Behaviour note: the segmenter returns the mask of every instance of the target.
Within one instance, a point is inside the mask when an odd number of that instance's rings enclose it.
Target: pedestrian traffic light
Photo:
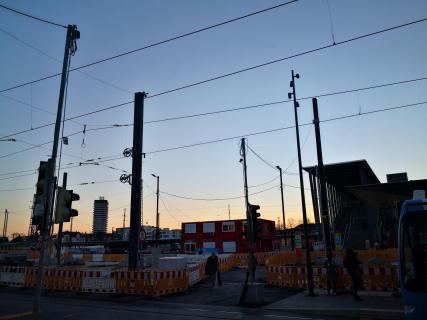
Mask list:
[[[56,206],[55,215],[55,223],[70,222],[70,218],[73,217],[78,216],[78,211],[72,208],[72,202],[75,201],[80,200],[80,195],[73,193],[73,190],[67,190],[61,187],[58,187]]]
[[[246,224],[241,223],[243,224],[242,225],[240,235],[240,239],[246,241],[247,239],[247,228]]]
[[[252,221],[254,242],[255,241],[261,240],[262,236],[262,225],[261,227],[262,222],[258,219],[260,217],[260,213],[256,211],[260,209],[260,207],[259,205],[255,205],[249,204],[249,210],[251,215]]]
[[[43,221],[46,213],[47,208],[48,184],[48,161],[41,161],[39,166],[38,173],[38,177],[36,185],[36,193],[34,196],[33,210],[31,223],[41,229],[43,225]]]

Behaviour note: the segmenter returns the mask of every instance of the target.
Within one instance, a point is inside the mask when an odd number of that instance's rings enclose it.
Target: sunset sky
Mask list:
[[[427,2],[422,0],[345,1],[329,0],[330,14],[327,0],[301,0],[260,14],[70,73],[66,112],[66,118],[133,100],[134,92],[147,91],[152,98],[145,100],[145,121],[163,119],[287,100],[292,69],[302,76],[295,82],[298,98],[427,77],[427,21],[342,44],[338,43],[345,40],[427,17]],[[218,114],[145,124],[143,150],[147,155],[143,162],[144,194],[144,223],[155,224],[155,174],[160,176],[161,199],[160,203],[161,227],[179,228],[181,222],[227,219],[229,204],[232,218],[244,218],[244,198],[216,201],[212,199],[243,197],[243,180],[238,138],[198,146],[160,152],[155,151],[286,127],[294,125],[292,103],[280,103],[267,106]],[[81,34],[71,68],[83,65],[279,4],[284,1],[195,1],[109,1],[0,0],[1,4],[63,24],[76,24]],[[427,102],[427,79],[409,83],[319,98],[319,109],[321,120],[361,113],[360,116],[321,123],[324,162],[329,163],[366,159],[382,182],[386,181],[386,174],[406,171],[410,180],[427,178],[425,138],[427,104],[364,115],[368,111]],[[110,208],[108,230],[122,226],[123,210],[127,210],[127,226],[129,222],[130,186],[119,181],[122,170],[131,172],[131,160],[120,156],[124,149],[132,146],[132,126],[108,127],[133,123],[133,103],[64,123],[65,136],[75,133],[63,148],[61,167],[100,157],[103,165],[85,165],[67,169],[69,186],[82,198],[74,205],[80,214],[74,221],[73,230],[91,231],[93,201],[102,195],[108,200]],[[60,72],[62,64],[66,30],[26,18],[0,8],[0,90]],[[6,208],[10,213],[8,234],[27,232],[39,161],[48,159],[53,144],[21,151],[52,140],[54,126],[47,127],[14,136],[16,142],[0,142],[0,224]],[[4,136],[55,121],[60,77],[53,78],[0,93],[0,135]],[[290,174],[284,175],[286,217],[297,220],[302,219],[296,151],[295,128],[248,136],[249,146],[271,165],[289,169]],[[250,197],[250,202],[261,205],[262,218],[274,220],[281,216],[281,208],[278,172],[248,151],[248,181],[251,193],[264,191]],[[338,45],[179,91],[154,97],[158,93],[332,44],[334,39]],[[317,160],[312,124],[300,127],[303,165],[315,165]],[[302,125],[313,121],[311,99],[300,100],[299,117]],[[312,214],[310,191],[306,190],[309,218]],[[86,128],[85,148],[82,147],[84,124]],[[207,200],[192,200],[183,198],[201,198]]]

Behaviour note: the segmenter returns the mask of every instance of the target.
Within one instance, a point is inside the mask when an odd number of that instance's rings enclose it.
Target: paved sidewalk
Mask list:
[[[354,301],[353,297],[349,294],[342,294],[335,296],[331,295],[327,295],[325,290],[315,290],[316,297],[308,297],[306,291],[297,294],[269,305],[263,308],[267,310],[284,311],[304,314],[345,317],[347,318],[382,319],[403,319],[403,303],[401,298],[393,296],[390,292],[361,291],[360,294],[364,301]]]

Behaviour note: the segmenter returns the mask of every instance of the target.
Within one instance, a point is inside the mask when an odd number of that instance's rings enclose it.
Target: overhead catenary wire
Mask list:
[[[209,30],[231,23],[241,20],[263,13],[297,2],[299,0],[293,0],[276,5],[260,10],[235,18],[231,19],[206,27],[194,30],[193,31],[163,40],[135,49],[131,50],[112,56],[89,63],[79,66],[73,68],[69,71],[74,71],[82,69],[119,58],[141,51],[158,46],[180,39],[187,37]],[[61,73],[58,73],[47,76],[31,81],[21,84],[5,89],[1,90],[0,92],[4,92],[25,86],[31,84],[39,82],[59,76]]]
[[[51,55],[38,48],[27,42],[21,39],[17,36],[4,29],[0,27],[0,32],[2,32],[18,42],[29,48],[50,59],[61,64],[63,63],[58,59]],[[134,93],[124,88],[118,86],[109,82],[96,77],[91,74],[88,73],[81,70],[77,70],[79,73],[91,79],[108,86],[116,89],[120,91],[132,94]],[[41,110],[46,112],[51,113],[51,112],[41,109]]]
[[[246,137],[276,132],[295,128],[295,124],[290,126],[278,128],[255,132],[243,134],[235,136],[218,139],[214,140],[206,141],[190,144],[167,148],[150,151],[145,152],[146,155],[151,154],[159,153],[168,151],[184,149],[192,147],[200,146],[204,145],[232,140],[240,139]],[[422,105],[427,104],[427,101],[415,103],[392,107],[385,108],[363,112],[359,112],[354,114],[350,114],[342,116],[321,120],[319,122],[327,122],[345,119],[355,117],[377,113],[389,111],[406,108],[418,106]],[[306,122],[308,123],[299,124],[299,127],[312,125],[312,122]]]
[[[66,29],[67,27],[67,26],[51,21],[43,18],[37,17],[33,15],[29,14],[19,10],[11,8],[2,4],[0,4],[1,9],[2,8],[23,16],[45,23]]]
[[[263,63],[231,72],[200,81],[185,85],[158,93],[150,95],[147,99],[156,97],[168,94],[186,89],[197,86],[214,81],[232,76],[245,72],[260,68],[281,62],[295,58],[327,49],[369,37],[390,31],[405,27],[419,23],[427,21],[427,17],[419,20],[412,21],[408,23],[402,24],[396,26],[383,29],[377,31],[354,37],[341,41],[335,43],[304,51],[285,57],[273,60]]]
[[[245,197],[244,195],[240,196],[227,197],[221,198],[197,198],[193,197],[185,196],[169,193],[164,191],[160,191],[161,194],[164,194],[168,196],[189,200],[200,201],[224,201],[240,199]],[[255,192],[248,194],[250,195],[254,195],[266,192],[273,189],[279,187],[275,185],[275,186]],[[293,187],[299,188],[300,187],[292,186]]]
[[[144,152],[145,155],[158,153],[189,148],[199,146],[215,143],[244,138],[245,137],[253,136],[282,131],[294,128],[296,127],[292,125],[290,126],[284,127],[249,133],[239,135],[235,136],[200,142],[196,143],[172,147],[150,151]],[[409,104],[397,106],[362,112],[321,120],[320,122],[327,122],[355,117],[377,113],[407,108],[423,105],[427,103],[427,101],[420,102]],[[22,150],[18,151],[8,154],[0,156],[0,159],[6,157],[30,150],[43,145],[51,143],[51,141],[41,144]],[[123,156],[118,156],[117,158],[101,161],[103,162],[112,161],[122,159],[124,159]],[[311,121],[306,123],[299,124],[300,127],[312,125]],[[74,135],[80,133],[81,131],[71,134]],[[286,170],[290,169],[288,167]]]
[[[385,83],[368,86],[357,88],[318,94],[299,98],[297,100],[299,101],[311,99],[315,97],[318,98],[338,95],[364,91],[398,85],[423,81],[427,80],[427,77],[421,77],[404,80]],[[230,108],[216,111],[180,116],[147,121],[144,124],[178,120],[182,119],[205,116],[236,111],[266,107],[278,104],[294,102],[291,100],[279,100],[270,102],[234,108]],[[102,112],[110,110],[134,103],[134,101],[129,101],[98,109],[90,112],[80,114],[64,120],[69,121]],[[26,129],[2,136],[0,139],[6,138],[22,134],[54,125],[56,123],[52,122],[35,127],[31,129]],[[105,125],[105,128],[95,128],[89,129],[86,131],[93,131],[107,129],[117,127],[126,127],[134,125],[132,124],[113,124],[109,125]]]

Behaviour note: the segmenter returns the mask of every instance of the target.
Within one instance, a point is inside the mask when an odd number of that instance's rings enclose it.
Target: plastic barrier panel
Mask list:
[[[188,279],[188,285],[191,286],[197,283],[201,280],[200,273],[200,266],[198,265],[193,265],[187,269]]]
[[[116,281],[116,289],[117,293],[126,294],[134,294],[151,295],[153,290],[152,277],[152,271],[124,271],[114,271],[114,277]]]
[[[188,286],[188,278],[187,273],[185,268],[181,270],[171,270],[153,271],[154,281],[153,292],[153,296],[160,296],[178,292],[182,292],[186,290]]]
[[[25,285],[26,271],[27,267],[17,267],[4,266],[0,267],[0,284],[9,286],[14,287],[24,287]]]
[[[103,270],[101,271],[83,271],[82,291],[85,292],[108,293],[116,293],[116,282],[110,271]]]

